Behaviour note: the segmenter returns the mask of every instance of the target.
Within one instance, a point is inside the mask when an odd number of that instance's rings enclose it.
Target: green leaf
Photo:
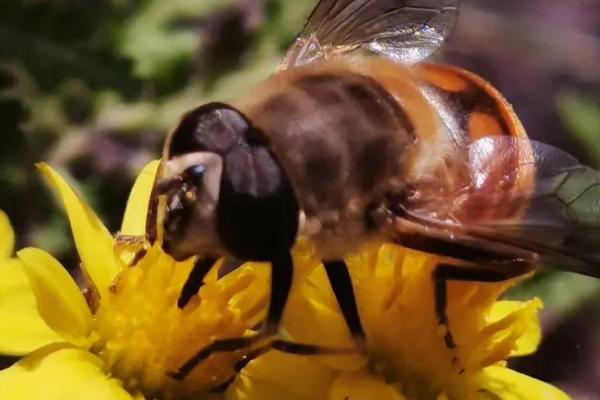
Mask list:
[[[180,70],[176,66],[192,59],[201,41],[201,36],[197,30],[185,29],[178,29],[175,24],[182,19],[190,20],[195,17],[199,18],[229,4],[230,0],[150,0],[126,21],[120,33],[116,35],[121,54],[133,60],[134,64],[134,72],[136,76],[145,79],[169,79],[171,74]]]
[[[599,298],[600,294],[600,282],[598,279],[573,273],[560,271],[551,269],[544,269],[539,272],[532,278],[522,283],[510,291],[507,295],[508,298],[516,300],[526,300],[534,297],[538,297],[542,299],[545,308],[555,313],[562,315],[566,314],[584,302],[594,298]]]
[[[600,102],[584,98],[574,93],[565,93],[558,96],[557,103],[559,112],[574,138],[585,148],[597,167],[600,167]]]

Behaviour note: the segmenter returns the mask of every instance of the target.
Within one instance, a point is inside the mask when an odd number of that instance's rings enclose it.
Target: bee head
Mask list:
[[[165,144],[161,172],[154,191],[155,196],[166,195],[166,208],[163,222],[164,232],[163,249],[176,259],[181,260],[196,255],[200,257],[214,257],[226,254],[249,260],[267,259],[275,247],[290,247],[295,239],[297,229],[298,207],[293,191],[282,169],[269,148],[267,138],[254,127],[242,113],[230,106],[222,103],[210,103],[186,113]]]

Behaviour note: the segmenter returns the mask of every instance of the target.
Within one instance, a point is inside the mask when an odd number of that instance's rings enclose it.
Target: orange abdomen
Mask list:
[[[491,84],[473,73],[454,67],[435,64],[422,64],[415,69],[424,84],[444,102],[454,117],[458,131],[455,140],[462,146],[487,136],[508,136],[526,138],[527,134],[510,104]],[[478,189],[484,194],[485,202],[474,196],[467,199],[463,205],[463,218],[471,220],[482,219],[497,219],[518,218],[525,210],[524,202],[512,201],[514,197],[529,193],[533,184],[532,165],[519,165],[520,161],[529,158],[531,148],[520,148],[518,153],[510,154],[498,154],[490,172],[491,176],[486,186]],[[503,207],[492,207],[491,202],[501,205]]]
[[[420,177],[434,175],[438,177],[435,185],[440,186],[428,192],[433,193],[438,188],[440,205],[451,203],[447,211],[454,220],[466,221],[514,218],[522,215],[525,202],[512,200],[517,196],[529,193],[533,183],[532,165],[519,165],[519,161],[529,157],[531,149],[526,147],[510,155],[502,154],[497,157],[484,186],[477,188],[482,197],[466,195],[459,199],[453,196],[471,185],[476,171],[468,165],[468,144],[484,137],[499,136],[526,138],[526,133],[520,121],[507,101],[493,86],[479,76],[459,68],[437,64],[420,64],[410,69],[377,59],[366,70],[380,81],[398,100],[415,126],[415,133],[420,143],[413,157],[413,169],[409,174],[418,184]],[[502,207],[491,207],[490,201],[502,205]]]
[[[416,67],[416,72],[424,84],[428,85],[442,97],[457,115],[457,119],[468,140],[473,141],[485,136],[506,135],[518,137],[527,137],[526,133],[520,121],[516,115],[512,107],[502,95],[489,83],[477,75],[462,69],[445,65],[435,64],[423,64]]]

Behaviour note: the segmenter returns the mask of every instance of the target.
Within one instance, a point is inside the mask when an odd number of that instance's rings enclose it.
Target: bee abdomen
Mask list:
[[[434,64],[422,64],[417,71],[421,79],[441,96],[456,118],[463,137],[457,140],[470,142],[486,136],[494,136],[498,135],[524,137],[526,134],[518,118],[507,101],[491,84],[474,74],[464,70],[446,65]]]
[[[454,67],[436,64],[424,64],[418,67],[417,72],[425,84],[441,98],[448,112],[456,122],[457,131],[448,132],[459,146],[466,146],[486,136],[497,136],[528,137],[519,119],[506,99],[489,83],[473,73]],[[502,168],[497,168],[497,174],[488,179],[490,188],[494,187],[498,194],[495,200],[498,204],[515,204],[511,199],[514,193],[528,193],[531,182],[521,179],[530,173],[507,173],[521,168],[528,168],[528,166],[519,166],[520,160],[529,158],[516,152],[512,157],[504,157]],[[467,219],[494,219],[511,218],[523,211],[509,207],[490,207],[489,198],[482,202],[475,197],[464,203],[463,208]]]
[[[325,72],[301,75],[291,81],[290,85],[268,97],[256,111],[255,120],[270,139],[276,153],[295,185],[306,211],[344,208],[351,199],[364,198],[364,194],[377,193],[391,177],[397,176],[401,167],[402,151],[413,135],[413,127],[403,110],[390,94],[374,80],[365,76],[348,72]]]

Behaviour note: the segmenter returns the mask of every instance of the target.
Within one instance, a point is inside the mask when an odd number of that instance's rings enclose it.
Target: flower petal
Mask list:
[[[64,341],[65,340],[50,328],[38,312],[35,296],[21,261],[17,259],[11,259],[0,262],[0,311],[0,354],[17,356],[27,354],[48,344]]]
[[[147,164],[138,176],[131,190],[128,201],[121,228],[121,235],[141,236],[145,235],[147,213],[150,197],[160,162],[158,159]]]
[[[57,260],[47,253],[41,250],[33,248],[28,248],[18,252],[18,256],[23,262],[37,300],[37,304],[40,314],[48,325],[67,340],[77,346],[86,346],[88,341],[88,335],[90,331],[92,318],[91,313],[78,287],[68,273]]]
[[[337,379],[331,388],[328,397],[329,400],[344,400],[348,399],[357,400],[370,400],[374,399],[381,400],[403,400],[407,399],[392,386],[387,384],[381,380],[379,380],[363,371],[357,371],[344,373]]]
[[[511,330],[520,333],[510,354],[511,357],[515,357],[529,355],[536,351],[541,340],[541,328],[538,317],[538,312],[542,307],[542,302],[536,298],[529,301],[499,301],[494,304],[490,310],[488,317],[490,322],[500,321],[506,319],[511,322]]]
[[[354,345],[345,321],[339,311],[339,307],[331,289],[324,268],[320,267],[311,271],[307,279],[308,284],[302,284],[297,292],[292,292],[286,306],[282,325],[288,335],[298,342],[309,343],[332,348],[353,348]],[[366,358],[358,354],[351,355],[329,356],[318,357],[318,362],[325,364],[334,369],[353,370],[360,368],[367,362]]]
[[[277,400],[281,399],[292,400],[325,400],[327,396],[327,391],[332,383],[335,376],[334,371],[305,357],[272,351],[251,362],[241,373],[228,389],[226,399],[231,400]]]
[[[46,164],[42,163],[37,166],[59,194],[67,212],[77,249],[82,261],[84,271],[101,296],[105,294],[111,284],[121,269],[121,264],[116,261],[113,250],[113,241],[111,235],[96,215],[79,197],[60,175]]]
[[[101,361],[94,355],[83,350],[57,345],[51,345],[37,351],[6,370],[0,371],[0,392],[5,399],[33,400],[65,400],[130,400],[134,398],[121,386],[120,382],[107,376],[103,370]]]
[[[477,392],[481,395],[480,399],[488,399],[494,395],[503,400],[529,400],[533,399],[556,400],[568,400],[571,398],[556,387],[528,376],[499,365],[486,367],[476,379],[479,385]]]
[[[14,245],[14,232],[7,216],[1,209],[0,212],[0,260],[5,258],[9,258],[12,254]]]

